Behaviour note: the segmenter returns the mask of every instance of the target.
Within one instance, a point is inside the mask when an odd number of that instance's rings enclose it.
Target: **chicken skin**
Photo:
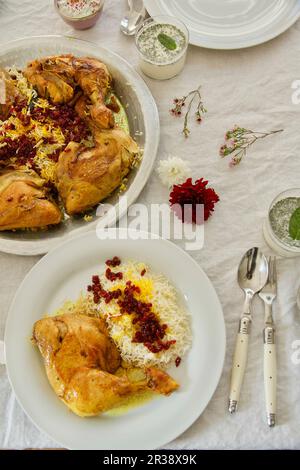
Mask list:
[[[28,64],[28,65],[24,72],[25,77],[26,77],[31,85],[37,89],[39,95],[55,104],[65,104],[72,100],[74,93],[74,89],[75,83],[73,77],[74,73],[72,67],[68,66],[68,61],[58,64],[54,62],[54,58],[49,57],[41,60],[35,60]]]
[[[85,96],[84,101],[85,113],[95,116],[106,116],[104,128],[112,128],[114,124],[113,112],[105,106],[105,98],[110,87],[112,79],[105,64],[96,59],[86,57],[84,58],[77,58],[71,55],[55,56],[40,59],[29,63],[24,73],[30,83],[37,89],[40,96],[47,98],[55,104],[61,104],[70,103],[74,97],[76,87],[79,87]]]
[[[113,110],[105,105],[105,98],[110,88],[112,79],[105,65],[97,59],[89,58],[77,58],[71,55],[55,56],[33,61],[28,65],[25,74],[31,84],[36,86],[40,95],[48,98],[55,103],[73,103],[77,113],[88,125],[92,132],[94,140],[94,147],[86,147],[71,141],[60,155],[56,168],[56,187],[69,215],[79,214],[93,207],[107,197],[121,184],[122,180],[129,172],[135,156],[139,153],[139,149],[135,141],[126,133],[115,126]],[[76,87],[81,90],[81,95],[74,101]],[[74,93],[69,92],[70,87]]]
[[[76,414],[83,417],[97,415],[110,409],[121,405],[126,398],[138,392],[150,389],[164,395],[168,395],[178,388],[178,384],[167,374],[154,368],[145,369],[145,379],[133,383],[125,376],[120,377],[114,374],[120,366],[121,360],[119,352],[109,337],[105,323],[102,319],[76,314],[66,314],[39,320],[35,323],[33,331],[33,339],[39,348],[44,360],[47,376],[52,387],[59,398]]]
[[[51,201],[47,199],[47,192],[44,187],[45,181],[38,176],[35,172],[31,172],[18,170],[5,170],[0,173],[0,231],[7,230],[25,228],[45,227],[46,226],[60,223],[62,216],[61,212],[57,205]]]
[[[75,105],[75,109],[77,113],[82,119],[86,121],[91,128],[96,127],[99,129],[109,129],[114,127],[114,117],[112,112],[101,100],[99,103],[92,105],[91,101],[83,95],[84,96],[80,96]]]
[[[122,180],[128,173],[134,157],[138,154],[139,150],[137,145],[130,136],[120,129],[113,129],[109,130],[95,132],[94,136],[95,142],[95,147],[89,149],[83,147],[79,144],[73,142],[69,143],[64,152],[61,153],[59,159],[56,169],[56,185],[60,195],[64,203],[67,213],[71,215],[80,213],[94,206],[113,192],[120,184]]]

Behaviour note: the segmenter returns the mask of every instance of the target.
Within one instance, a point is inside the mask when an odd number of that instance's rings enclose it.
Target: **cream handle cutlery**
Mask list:
[[[268,261],[258,248],[252,248],[246,252],[240,263],[238,271],[238,281],[239,285],[245,294],[244,312],[240,318],[239,327],[233,360],[229,398],[229,412],[232,413],[236,412],[238,405],[247,362],[249,337],[250,333],[252,320],[251,313],[251,305],[253,297],[257,292],[263,301],[265,309],[265,326],[263,331],[264,365],[264,376],[265,402],[267,417],[267,421],[270,428],[276,425],[277,387],[277,369],[276,352],[275,327],[273,319],[272,306],[274,300],[277,294],[277,284],[276,261],[276,257],[269,257]]]
[[[266,284],[259,294],[260,298],[264,301],[265,309],[265,327],[263,332],[264,348],[264,377],[265,395],[267,418],[268,426],[273,427],[276,423],[276,404],[277,374],[276,348],[275,335],[275,329],[272,311],[272,305],[277,293],[276,257],[269,257],[269,272],[268,279]]]
[[[276,423],[276,406],[277,372],[276,350],[275,339],[275,330],[268,327],[264,329],[264,377],[265,393],[266,407],[268,426],[273,427]],[[267,341],[274,341],[271,343]]]
[[[240,396],[241,389],[245,372],[247,362],[248,350],[249,336],[251,324],[251,319],[250,315],[246,316],[241,317],[239,331],[237,337],[234,355],[233,360],[231,380],[229,399],[229,412],[233,413],[236,411]]]
[[[238,281],[240,288],[245,292],[245,299],[243,313],[240,319],[233,361],[229,397],[229,412],[232,413],[236,412],[239,400],[247,362],[249,337],[252,319],[251,316],[251,303],[254,295],[262,289],[266,282],[268,277],[268,264],[266,259],[262,252],[256,246],[247,251],[240,262],[238,270]]]

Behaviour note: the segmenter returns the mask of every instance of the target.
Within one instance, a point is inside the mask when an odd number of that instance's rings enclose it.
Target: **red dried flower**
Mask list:
[[[208,181],[205,181],[203,178],[197,179],[193,185],[192,178],[188,178],[184,183],[178,185],[174,185],[170,195],[169,201],[171,206],[178,218],[182,219],[182,222],[195,223],[202,223],[203,221],[199,219],[199,215],[197,218],[197,205],[204,205],[204,221],[206,221],[214,210],[215,203],[219,202],[219,197],[212,188],[207,188]]]

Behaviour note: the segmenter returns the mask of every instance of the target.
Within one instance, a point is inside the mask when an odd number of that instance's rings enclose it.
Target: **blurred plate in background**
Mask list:
[[[143,0],[150,16],[163,15],[171,15],[185,23],[190,33],[190,43],[197,46],[216,49],[236,49],[248,47],[260,44],[274,38],[288,29],[300,17],[300,0],[294,0],[171,0]]]

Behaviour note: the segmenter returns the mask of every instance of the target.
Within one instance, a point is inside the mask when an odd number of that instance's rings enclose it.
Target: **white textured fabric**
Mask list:
[[[193,426],[167,447],[183,449],[223,449],[300,448],[299,422],[300,418],[300,365],[293,365],[291,360],[293,340],[300,339],[300,317],[295,304],[295,295],[299,283],[300,259],[280,260],[278,264],[279,278],[279,290],[275,310],[278,334],[278,425],[270,431],[265,422],[262,345],[263,309],[258,298],[254,305],[254,322],[250,345],[249,361],[239,411],[235,416],[229,416],[227,410],[229,375],[237,325],[242,303],[242,294],[236,284],[236,270],[241,255],[251,246],[258,245],[270,253],[263,239],[262,225],[269,203],[279,191],[299,186],[299,162],[300,140],[299,126],[300,106],[293,105],[291,99],[291,82],[300,78],[299,58],[300,54],[300,22],[274,41],[254,48],[240,51],[216,51],[190,47],[187,64],[182,74],[173,80],[162,82],[145,79],[157,102],[161,120],[161,141],[157,159],[162,159],[166,153],[186,159],[192,169],[193,176],[207,178],[220,196],[221,200],[213,216],[205,226],[205,245],[202,251],[192,254],[212,280],[220,297],[224,310],[228,342],[224,369],[221,380],[212,400],[203,414]],[[124,1],[107,0],[103,16],[96,27],[88,31],[76,32],[64,24],[55,11],[51,0],[0,0],[0,43],[24,36],[44,34],[70,34],[93,41],[109,48],[137,64],[137,57],[133,40],[119,33],[119,22],[124,11]],[[5,366],[0,365],[0,448],[53,447],[57,445],[36,429],[17,404],[8,382]],[[223,140],[224,132],[235,124],[258,130],[285,129],[283,133],[258,142],[238,168],[230,169],[225,161],[218,158],[218,149]],[[7,312],[15,291],[23,278],[38,259],[0,254],[1,277],[0,304],[0,339],[2,339]],[[191,135],[187,141],[180,133],[182,122],[170,116],[169,111],[172,98],[181,95],[202,84],[203,98],[208,111],[201,127],[193,124]],[[138,201],[146,203],[167,202],[168,193],[154,172]]]

